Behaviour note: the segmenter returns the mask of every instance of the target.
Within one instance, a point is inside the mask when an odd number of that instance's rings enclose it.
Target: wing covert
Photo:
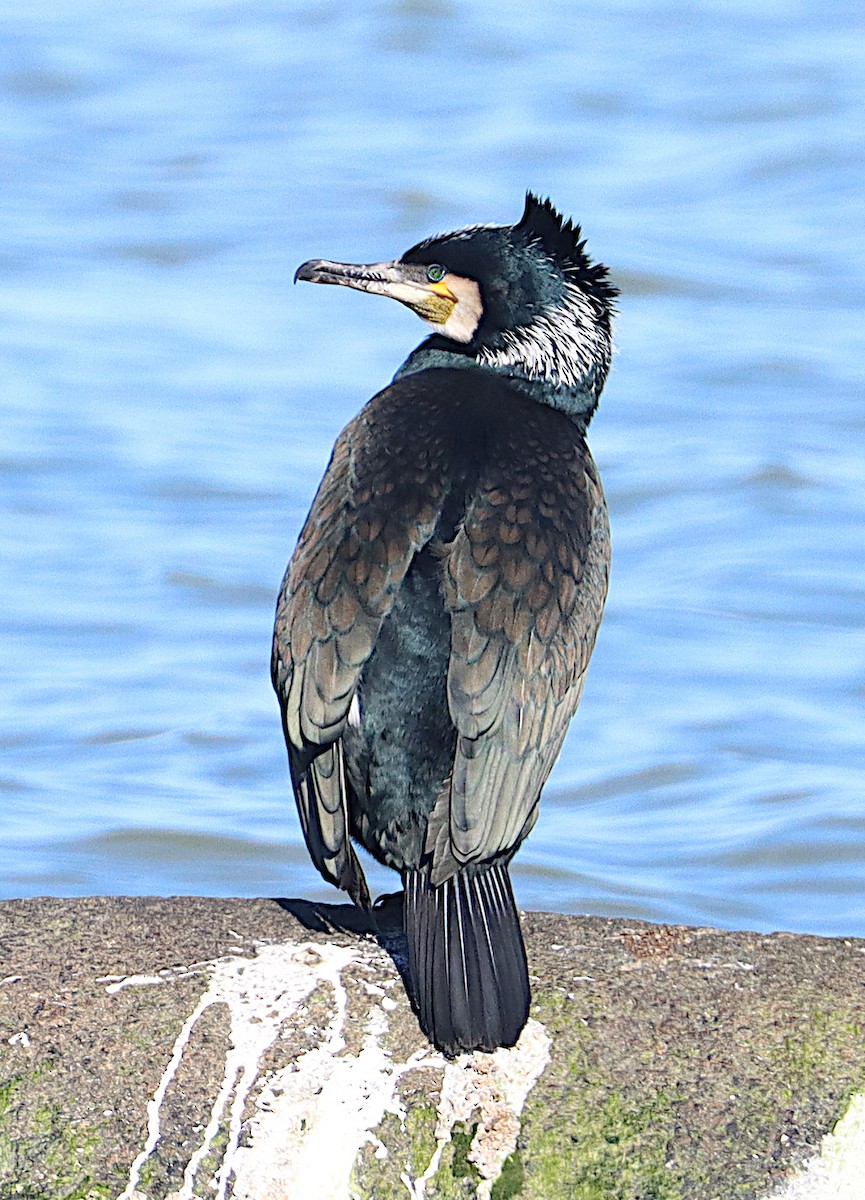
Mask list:
[[[472,499],[464,523],[446,552],[445,595],[452,622],[452,643],[448,679],[448,703],[458,737],[452,776],[431,817],[427,848],[434,858],[433,881],[438,883],[463,864],[492,858],[513,851],[534,823],[540,791],[554,763],[579,701],[606,594],[609,557],[609,537],[605,502],[594,465],[583,442],[577,454],[572,443],[555,450],[529,437],[523,446],[512,448],[510,470],[486,473]]]
[[[364,880],[349,841],[348,793],[340,739],[362,671],[414,555],[434,534],[444,490],[442,474],[443,448],[425,429],[422,418],[394,427],[394,411],[399,411],[399,393],[409,391],[406,385],[394,385],[374,398],[340,435],[282,583],[278,599],[271,662],[273,683],[279,698],[295,794],[309,851],[324,877],[367,901]],[[399,453],[406,468],[397,474],[385,467]]]

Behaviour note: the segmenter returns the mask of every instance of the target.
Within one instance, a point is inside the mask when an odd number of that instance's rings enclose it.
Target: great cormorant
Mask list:
[[[424,1033],[446,1054],[514,1045],[529,1015],[530,991],[524,946],[508,873],[509,861],[536,821],[540,794],[580,699],[608,585],[609,535],[604,493],[584,437],[609,369],[614,289],[603,266],[588,259],[579,227],[529,192],[521,220],[513,226],[475,226],[425,240],[394,261],[360,266],[313,259],[300,266],[295,279],[342,285],[395,298],[418,313],[434,330],[339,436],[279,593],[271,671],[281,707],[293,786],[308,849],[321,874],[365,907],[371,899],[351,838],[403,876],[405,924],[415,1004]]]

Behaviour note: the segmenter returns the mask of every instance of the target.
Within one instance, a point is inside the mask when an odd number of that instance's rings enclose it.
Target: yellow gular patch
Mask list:
[[[449,290],[439,291],[442,285],[432,284],[428,293],[419,301],[410,305],[427,321],[436,325],[444,325],[450,317],[456,305],[456,299]]]

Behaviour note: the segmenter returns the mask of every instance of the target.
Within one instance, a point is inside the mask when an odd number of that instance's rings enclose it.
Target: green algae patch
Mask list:
[[[361,1148],[356,1158],[351,1174],[349,1195],[355,1200],[404,1200],[408,1192],[399,1175],[406,1169],[405,1161],[411,1151],[400,1118],[388,1113],[374,1132],[375,1141],[368,1141]]]
[[[827,1133],[845,1113],[853,1096],[865,1089],[865,1045],[861,1021],[846,1007],[838,1009],[815,1008],[796,1014],[795,1022],[784,1011],[781,1026],[772,1031],[777,1035],[766,1048],[761,1047],[767,1083],[763,1088],[755,1087],[742,1098],[746,1121],[761,1122],[769,1127],[774,1144],[800,1145],[815,1152],[820,1142],[810,1131],[816,1129]],[[739,1120],[729,1131],[738,1138],[743,1121]]]
[[[100,1157],[102,1142],[97,1128],[82,1122],[69,1121],[56,1103],[44,1101],[33,1106],[26,1103],[26,1097],[50,1071],[50,1065],[43,1063],[28,1075],[20,1074],[0,1083],[0,1200],[106,1200],[116,1194],[116,1188],[106,1183],[97,1181],[94,1166]],[[39,1162],[39,1180],[33,1182],[33,1162]]]
[[[411,1149],[412,1176],[417,1179],[424,1174],[431,1162],[437,1146],[435,1135],[437,1113],[430,1103],[414,1103],[405,1118],[405,1129]]]
[[[406,1110],[404,1120],[393,1113],[388,1113],[373,1131],[356,1158],[351,1178],[350,1195],[358,1200],[407,1200],[408,1192],[404,1177],[414,1180],[420,1178],[429,1166],[436,1149],[435,1130],[436,1112],[422,1092],[412,1089],[401,1098]]]
[[[503,1165],[501,1175],[494,1185],[491,1192],[491,1200],[512,1200],[516,1197],[522,1196],[525,1177],[521,1153],[515,1150],[505,1161]]]
[[[832,1079],[843,1079],[843,1068],[851,1073],[847,1086],[842,1088],[840,1095],[847,1101],[865,1080],[865,1065],[862,1061],[863,1026],[845,1011],[815,1009],[799,1024],[795,1032],[785,1035],[772,1056],[773,1063],[782,1080],[782,1098],[794,1107],[802,1098],[825,1086],[832,1088]]]
[[[436,1110],[425,1096],[400,1097],[407,1110],[404,1119],[389,1113],[371,1133],[371,1137],[358,1154],[352,1174],[350,1192],[353,1200],[408,1200],[410,1184],[422,1178],[431,1166],[438,1146],[435,1136],[437,1117]],[[469,1200],[476,1197],[481,1176],[470,1156],[472,1144],[478,1129],[477,1123],[457,1121],[451,1130],[449,1139],[442,1147],[435,1173],[425,1181],[425,1200]],[[515,1159],[508,1168],[504,1189],[492,1193],[493,1200],[510,1200],[522,1193],[513,1186],[516,1180],[522,1181],[522,1169],[517,1156],[510,1156]]]
[[[472,1142],[477,1132],[478,1124],[468,1124],[458,1121],[452,1128],[450,1141],[444,1146],[438,1169],[431,1182],[427,1184],[427,1195],[435,1200],[461,1200],[465,1197],[475,1197],[481,1178],[480,1174],[469,1158]]]
[[[668,1095],[662,1091],[641,1102],[630,1101],[619,1092],[602,1093],[600,1089],[580,1087],[580,1080],[565,1102],[567,1114],[565,1120],[540,1113],[536,1107],[527,1112],[521,1141],[525,1141],[527,1162],[521,1191],[511,1193],[541,1200],[631,1200],[683,1200],[681,1180],[669,1158],[669,1136],[673,1106]]]
[[[537,1012],[553,1039],[552,1062],[527,1102],[519,1143],[525,1174],[522,1195],[533,1200],[716,1200],[767,1194],[793,1164],[811,1156],[865,1082],[861,994],[843,985],[834,992],[832,1007],[825,1005],[825,988],[832,955],[844,956],[840,946],[815,940],[807,945],[814,958],[796,957],[797,941],[738,934],[736,953],[716,953],[725,935],[702,931],[666,936],[663,929],[624,930],[624,953],[609,953],[604,976],[597,980],[573,975],[555,987],[552,969],[536,992]],[[652,938],[648,951],[636,943],[639,935]]]

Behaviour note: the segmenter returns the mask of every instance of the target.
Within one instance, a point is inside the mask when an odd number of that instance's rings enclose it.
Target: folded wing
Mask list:
[[[357,903],[368,904],[366,885],[349,839],[349,797],[340,738],[363,669],[414,555],[431,538],[438,520],[443,493],[441,445],[414,429],[398,473],[392,470],[392,457],[400,444],[389,424],[393,410],[410,409],[411,384],[397,384],[373,399],[339,437],[280,590],[273,641],[272,678],[280,703],[293,785],[306,841],[315,864],[326,879],[349,892]]]
[[[444,591],[452,622],[452,646],[448,678],[448,703],[458,737],[452,778],[438,799],[429,827],[427,849],[433,856],[432,882],[442,882],[462,866],[510,856],[534,824],[541,789],[555,761],[580,698],[606,594],[609,557],[609,538],[605,504],[593,463],[583,444],[577,454],[572,443],[552,450],[529,437],[511,446],[502,469],[489,468],[471,499],[464,524],[447,550]]]

